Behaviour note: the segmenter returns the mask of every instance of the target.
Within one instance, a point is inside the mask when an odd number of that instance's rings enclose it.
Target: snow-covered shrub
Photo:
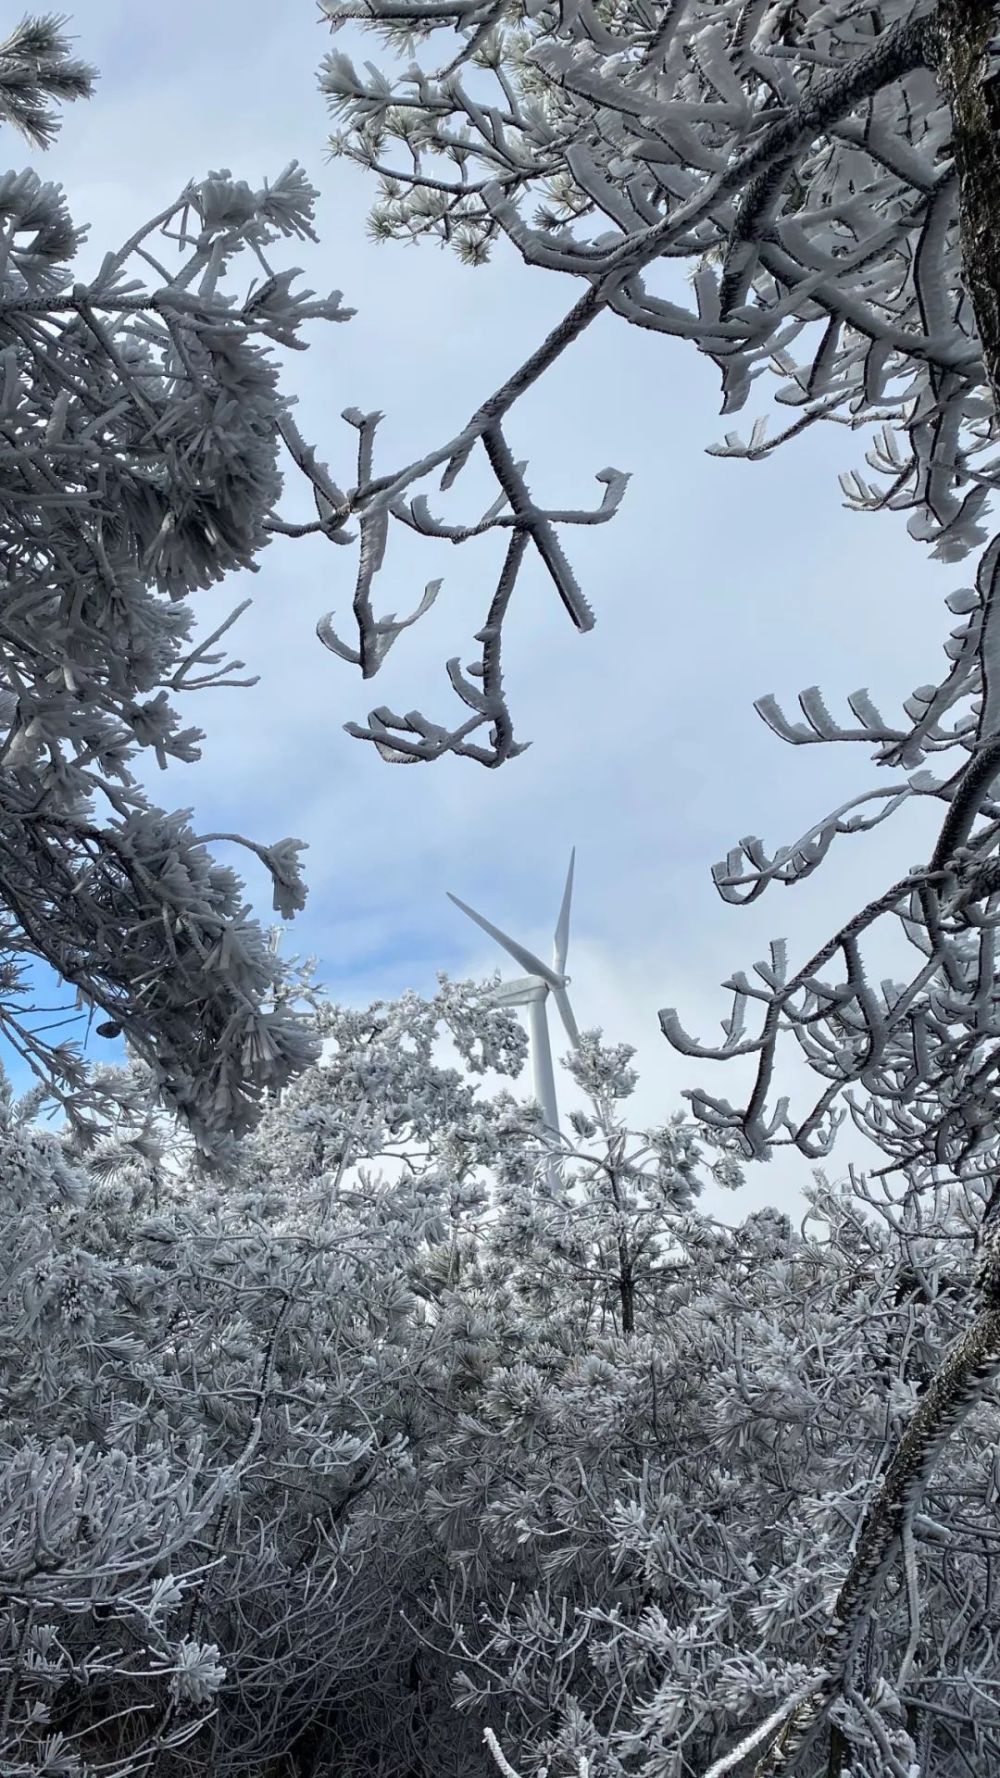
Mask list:
[[[517,1068],[524,1051],[510,1017],[471,986],[446,983],[430,1002],[412,995],[359,1012],[316,1005],[327,1052],[213,1168],[169,1144],[141,1064],[118,1080],[119,1121],[89,1146],[38,1129],[30,1102],[4,1101],[2,1168],[10,1254],[0,1314],[4,1399],[0,1493],[4,1587],[4,1771],[301,1778],[489,1774],[488,1726],[521,1774],[573,1778],[583,1754],[593,1774],[699,1778],[772,1710],[786,1735],[831,1660],[831,1618],[891,1454],[943,1357],[974,1321],[982,1191],[942,1186],[932,1195],[813,1180],[800,1232],[779,1212],[759,1212],[730,1228],[698,1207],[703,1183],[738,1184],[733,1157],[680,1117],[646,1134],[627,1130],[630,1054],[586,1033],[571,1068],[589,1101],[573,1114],[557,1165],[536,1110],[482,1081],[476,1066]],[[944,1778],[994,1762],[1000,1731],[990,1687],[961,1691],[966,1671],[991,1672],[996,1411],[987,1398],[945,1443],[933,1479],[902,1522],[902,1561],[887,1565],[846,1696],[799,1761],[806,1778],[917,1769]],[[474,1063],[442,1060],[443,1033]]]

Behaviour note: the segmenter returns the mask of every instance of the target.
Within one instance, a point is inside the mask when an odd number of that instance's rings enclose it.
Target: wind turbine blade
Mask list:
[[[554,969],[560,974],[564,974],[568,945],[575,858],[575,848],[572,849],[566,882],[555,934],[553,959]]]
[[[538,977],[554,990],[562,985],[562,977],[554,973],[550,967],[454,895],[448,892],[448,898],[475,923],[498,943],[531,974]]]
[[[552,991],[563,1025],[574,1049],[580,1046],[580,1035],[570,1003],[568,995],[564,987]]]

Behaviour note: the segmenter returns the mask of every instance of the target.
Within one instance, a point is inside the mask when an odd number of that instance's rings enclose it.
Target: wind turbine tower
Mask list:
[[[570,979],[565,972],[569,933],[575,858],[575,848],[571,855],[561,906],[555,930],[551,967],[449,891],[449,899],[496,942],[529,973],[525,976],[499,986],[492,996],[495,1004],[516,1008],[525,1007],[528,1011],[534,1096],[542,1109],[544,1124],[554,1137],[559,1137],[558,1111],[552,1054],[547,1015],[547,1003],[550,996],[554,999],[564,1028],[573,1048],[579,1047],[579,1033],[567,992]]]

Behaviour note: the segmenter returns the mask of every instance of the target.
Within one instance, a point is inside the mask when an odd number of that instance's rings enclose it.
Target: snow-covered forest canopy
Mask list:
[[[750,1778],[951,1778],[1000,1769],[998,1374],[1000,1370],[1000,731],[995,494],[1000,353],[1000,7],[974,0],[343,0],[253,33],[247,7],[149,22],[112,0],[77,17],[12,20],[0,50],[0,118],[17,167],[1,177],[0,966],[0,1773],[16,1778],[334,1778]],[[493,923],[518,869],[538,881],[570,821],[616,914],[623,968],[587,990],[599,917],[569,958],[572,864],[549,961]],[[418,959],[398,915],[443,890],[424,837],[435,813],[457,906],[527,974],[482,979],[497,950]],[[690,864],[751,947],[725,980],[721,1040],[710,1041],[720,928],[690,911]],[[350,883],[381,881],[367,933],[382,991],[351,967]],[[305,880],[307,846],[333,912],[317,959]],[[237,169],[228,144],[257,153],[274,136],[297,151],[270,169]],[[751,922],[788,886],[790,943]],[[830,684],[787,694],[797,661]]]

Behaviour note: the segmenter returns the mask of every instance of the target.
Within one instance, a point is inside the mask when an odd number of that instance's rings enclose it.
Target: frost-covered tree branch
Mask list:
[[[33,1012],[31,964],[42,959],[108,1035],[121,1034],[152,1070],[164,1097],[208,1143],[254,1120],[263,1097],[309,1061],[311,1040],[297,1021],[274,946],[248,915],[240,878],[213,858],[184,813],[163,812],[141,789],[132,766],[146,748],[160,763],[197,758],[200,732],[183,725],[172,699],[201,686],[241,682],[220,644],[229,623],[194,647],[186,597],[257,561],[280,493],[281,422],[287,408],[272,347],[298,345],[304,323],[343,318],[338,295],[317,301],[267,260],[274,244],[311,235],[314,192],[296,165],[256,192],[224,172],[194,184],[104,261],[89,282],[75,280],[73,263],[82,239],[60,189],[29,170],[0,178],[0,551],[4,589],[0,609],[0,1031],[75,1121],[91,1115],[90,1086],[74,1043],[52,1035],[53,1011]],[[72,57],[57,20],[26,20],[0,47],[0,116],[43,147],[57,127],[51,104],[89,93],[91,73]],[[287,917],[303,903],[295,840],[252,848],[272,873],[276,907]],[[259,275],[241,292],[229,283],[233,266],[249,253]]]
[[[911,533],[947,563],[980,549],[977,584],[948,594],[955,619],[942,680],[919,687],[895,719],[859,690],[848,723],[830,713],[816,689],[802,694],[803,721],[789,719],[772,696],[757,701],[763,718],[790,743],[861,742],[893,781],[818,821],[800,840],[771,852],[751,838],[716,869],[719,892],[736,903],[813,873],[833,842],[878,824],[917,796],[942,803],[941,841],[925,870],[905,875],[801,971],[790,972],[781,953],[757,968],[759,985],[734,976],[735,1007],[725,1046],[703,1048],[686,1037],[673,1011],[663,1015],[666,1034],[694,1055],[758,1054],[758,1086],[745,1108],[699,1094],[697,1112],[740,1134],[752,1154],[785,1139],[815,1157],[827,1151],[848,1092],[854,1114],[894,1162],[961,1161],[989,1134],[992,1038],[982,1001],[994,931],[989,867],[994,841],[990,614],[998,551],[986,525],[997,469],[994,428],[991,211],[992,10],[897,1],[883,6],[688,0],[666,7],[401,7],[366,1],[325,7],[332,23],[369,22],[398,52],[398,63],[361,74],[341,52],[327,57],[322,78],[341,126],[336,146],[379,172],[373,228],[390,238],[436,237],[477,262],[503,233],[530,263],[579,277],[587,291],[566,314],[563,346],[606,309],[644,328],[691,339],[721,370],[725,412],[741,409],[770,373],[776,402],[796,415],[774,435],[762,415],[746,440],[729,432],[719,453],[761,457],[818,421],[872,430],[866,473],[845,476],[845,496],[859,511],[906,510]],[[796,1116],[769,1096],[780,1041],[790,1032],[823,1084],[812,1106]],[[869,982],[868,935],[879,923],[898,922],[918,953],[910,981]],[[429,757],[449,746],[449,732],[408,716],[401,752]],[[388,747],[394,722],[383,710],[364,731]],[[743,1031],[753,1000],[763,1015],[758,1035]],[[559,333],[542,350],[546,369]]]

